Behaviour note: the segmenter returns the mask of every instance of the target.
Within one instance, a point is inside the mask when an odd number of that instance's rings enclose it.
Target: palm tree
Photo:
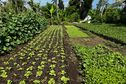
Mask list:
[[[56,5],[57,9],[57,18],[59,18],[58,12],[59,6],[58,7],[59,0],[52,0],[53,4]]]

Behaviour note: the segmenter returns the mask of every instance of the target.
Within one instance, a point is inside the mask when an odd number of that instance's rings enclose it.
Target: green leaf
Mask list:
[[[12,81],[11,80],[7,80],[7,84],[12,84]]]
[[[5,47],[4,45],[3,50],[6,51],[7,49],[6,45]]]
[[[37,71],[36,76],[37,77],[42,75],[43,71]]]
[[[40,84],[40,80],[34,80],[33,83],[36,84]]]
[[[23,80],[18,83],[20,84],[26,84],[25,80]]]
[[[61,77],[61,82],[62,80],[64,84],[68,84],[67,83],[70,79],[64,76]]]

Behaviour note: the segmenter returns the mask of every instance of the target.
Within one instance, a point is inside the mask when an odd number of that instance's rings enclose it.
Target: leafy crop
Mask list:
[[[23,13],[15,15],[11,14],[7,14],[5,15],[1,18],[0,19],[0,31],[1,29],[0,34],[0,53],[4,53],[5,52],[13,49],[13,47],[22,43],[24,43],[33,38],[33,36],[39,33],[45,29],[47,25],[47,22],[45,18],[39,15],[34,13],[29,12],[27,13]]]
[[[125,26],[123,27],[114,25],[113,23],[113,25],[105,24],[99,24],[101,25],[95,24],[77,24],[77,26],[82,28],[83,29],[84,29],[94,32],[98,34],[100,34],[104,36],[110,37],[120,41],[120,42],[125,43],[126,43],[126,37],[125,39],[126,35],[126,30]]]
[[[82,65],[81,69],[83,72],[82,74],[84,78],[86,83],[88,84],[92,84],[97,83],[95,84],[101,83],[101,84],[103,83],[110,84],[114,83],[112,84],[120,84],[118,83],[122,84],[126,83],[126,57],[121,55],[120,53],[111,51],[110,49],[103,45],[99,45],[95,47],[91,48],[78,45],[74,47],[77,55],[81,61],[81,67]]]

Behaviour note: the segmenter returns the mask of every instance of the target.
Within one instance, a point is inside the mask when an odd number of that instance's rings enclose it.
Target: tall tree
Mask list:
[[[92,7],[93,0],[80,0],[80,18],[83,19],[86,17],[89,11]]]
[[[64,10],[64,5],[62,0],[59,0],[59,1],[58,5],[59,9]]]
[[[76,0],[70,0],[69,3],[69,5],[67,9],[68,11],[68,15],[70,15],[74,13],[78,13],[79,14],[80,5],[79,7],[80,1]]]
[[[76,12],[80,15],[80,19],[84,19],[87,15],[92,6],[92,4],[93,0],[78,0],[80,1],[76,0],[70,0],[69,3],[69,8],[72,10],[70,11],[71,13]]]
[[[11,9],[16,13],[22,12],[25,7],[24,6],[24,1],[22,0],[8,0],[7,6],[8,5],[10,5],[10,9]]]
[[[55,4],[56,5],[58,1],[59,0],[52,0],[53,4]]]
[[[99,3],[97,5],[97,15],[98,13],[101,17],[102,16],[106,9],[108,4],[108,0],[99,0]]]
[[[126,25],[126,0],[123,1],[124,5],[124,6],[121,12],[121,19],[122,23],[125,23]]]

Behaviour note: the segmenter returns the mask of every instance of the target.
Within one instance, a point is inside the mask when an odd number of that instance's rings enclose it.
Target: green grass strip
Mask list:
[[[80,30],[80,29],[74,26],[70,25],[66,25],[65,27],[67,28],[67,32],[69,36],[70,37],[74,38],[75,37],[87,37],[89,36],[85,33],[81,31]]]

